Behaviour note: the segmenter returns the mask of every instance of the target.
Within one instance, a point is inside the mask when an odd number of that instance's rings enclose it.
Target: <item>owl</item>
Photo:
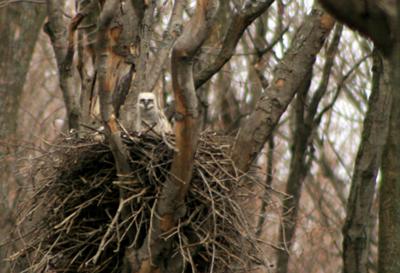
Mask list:
[[[165,133],[171,133],[172,131],[171,126],[164,114],[159,108],[155,94],[151,92],[141,92],[138,97],[137,104],[136,127],[136,131],[140,133],[147,131],[151,129],[160,134],[164,136]]]

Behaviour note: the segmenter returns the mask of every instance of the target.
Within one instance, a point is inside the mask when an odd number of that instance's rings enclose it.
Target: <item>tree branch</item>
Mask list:
[[[380,1],[370,0],[318,0],[324,8],[339,20],[368,37],[372,39],[375,44],[385,55],[389,54],[392,48],[392,41],[390,24],[388,15],[381,7],[378,3]]]
[[[232,157],[238,168],[246,173],[251,163],[255,158],[272,132],[288,105],[307,77],[313,66],[317,55],[334,24],[334,20],[327,14],[317,10],[313,10],[311,14],[307,17],[305,21],[295,37],[293,43],[276,69],[272,83],[260,99],[255,110],[241,127],[232,150]]]
[[[166,264],[171,267],[164,270],[167,272],[182,272],[184,262],[182,257],[178,257],[177,261],[172,261],[169,253],[163,253],[167,248],[169,241],[164,240],[161,236],[176,225],[180,217],[184,216],[186,210],[185,205],[185,197],[190,186],[194,157],[196,151],[199,133],[199,126],[198,122],[199,116],[197,107],[198,105],[192,73],[193,67],[193,58],[196,53],[203,43],[208,35],[212,20],[218,1],[214,0],[198,0],[197,3],[196,11],[182,35],[178,40],[172,52],[172,74],[177,116],[175,127],[176,145],[177,151],[174,155],[170,174],[161,191],[161,196],[156,207],[156,215],[152,220],[153,227],[149,231],[143,245],[139,251],[137,272],[143,273],[158,272],[161,265]],[[164,259],[169,259],[169,263],[162,263]],[[135,264],[131,267],[135,268]]]
[[[150,91],[153,90],[159,78],[167,60],[170,52],[177,38],[181,35],[182,29],[182,15],[183,11],[184,1],[180,0],[175,0],[172,12],[169,23],[167,28],[164,32],[162,42],[163,44],[161,48],[157,53],[156,60],[153,64],[150,70],[149,77],[146,90]]]
[[[194,79],[196,90],[200,87],[212,77],[216,73],[228,62],[234,53],[237,44],[246,28],[259,16],[268,9],[274,0],[269,0],[265,1],[262,1],[258,4],[251,3],[251,1],[248,1],[243,9],[235,13],[229,27],[227,32],[220,46],[221,50],[218,55],[213,62],[201,71],[195,72]]]
[[[116,83],[116,77],[112,72],[118,62],[122,62],[123,58],[112,53],[112,42],[118,39],[118,29],[109,29],[118,7],[119,0],[110,0],[105,3],[99,20],[98,27],[96,50],[97,69],[100,104],[100,108],[102,119],[106,125],[108,139],[109,137],[110,145],[116,164],[117,170],[117,175],[121,177],[125,177],[129,175],[131,170],[130,170],[127,152],[125,147],[121,140],[120,131],[116,119],[115,112],[112,101],[112,91],[114,90]]]
[[[74,76],[73,58],[74,54],[74,38],[76,27],[82,20],[78,17],[72,21],[69,28],[69,34],[67,34],[67,29],[66,24],[63,19],[63,0],[61,4],[60,2],[55,0],[47,0],[47,7],[48,21],[44,27],[45,31],[50,37],[58,65],[60,86],[63,93],[64,100],[66,107],[69,125],[69,129],[79,129],[80,119],[81,113],[79,99],[76,91],[75,93],[76,86]]]

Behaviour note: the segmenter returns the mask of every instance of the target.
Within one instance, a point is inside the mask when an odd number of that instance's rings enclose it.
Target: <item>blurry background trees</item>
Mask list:
[[[259,1],[230,0],[220,2],[209,35],[194,56],[193,77],[199,103],[201,129],[217,131],[237,138],[232,144],[232,157],[242,171],[249,171],[267,186],[250,188],[254,199],[242,202],[252,220],[255,234],[259,237],[268,265],[259,268],[259,272],[378,272],[378,186],[376,182],[388,133],[392,95],[389,84],[387,43],[376,44],[350,29],[336,22],[312,1],[291,0]],[[98,127],[99,116],[95,117],[95,97],[90,92],[97,89],[96,78],[101,77],[96,69],[96,26],[104,1],[99,1],[77,24],[74,47],[76,55],[68,56],[68,31],[79,10],[83,11],[90,1],[65,1],[65,7],[58,1],[4,1],[0,2],[0,176],[0,259],[23,245],[18,234],[12,231],[18,220],[18,202],[28,198],[35,185],[28,179],[35,157],[46,151],[53,140],[81,123]],[[155,91],[168,116],[174,108],[170,53],[175,41],[195,12],[196,1],[167,1],[122,1],[120,20],[132,26],[145,25],[118,33],[127,41],[120,43],[123,59],[112,62],[119,83],[127,80],[130,91],[120,112],[121,119],[129,120],[138,91]],[[388,149],[385,153],[386,157],[394,164],[397,159]],[[9,272],[8,263],[1,260],[0,272]],[[58,119],[68,120],[62,129],[55,124]],[[65,69],[65,58],[70,58],[71,69]],[[368,31],[349,22],[364,34]],[[81,107],[79,116],[74,112],[77,105]],[[386,11],[382,8],[378,16],[384,17]],[[131,15],[129,8],[132,4],[136,12]],[[80,100],[73,96],[81,91]],[[132,64],[136,70],[132,77]],[[392,238],[384,235],[389,242]]]

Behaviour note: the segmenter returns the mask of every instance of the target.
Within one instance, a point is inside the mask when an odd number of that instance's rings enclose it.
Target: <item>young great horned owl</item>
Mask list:
[[[171,133],[172,131],[171,126],[164,114],[159,108],[155,94],[151,92],[141,92],[138,97],[137,104],[137,108],[136,131],[140,133],[144,131],[147,131],[151,129],[158,133],[163,135],[166,133]]]

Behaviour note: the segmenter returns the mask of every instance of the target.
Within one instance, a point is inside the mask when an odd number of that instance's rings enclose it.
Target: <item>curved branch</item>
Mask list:
[[[172,53],[172,72],[173,88],[176,104],[176,122],[175,126],[176,146],[178,151],[174,155],[171,169],[171,173],[166,186],[162,194],[171,199],[174,204],[165,204],[165,209],[160,201],[160,207],[162,214],[175,214],[177,207],[184,206],[184,199],[189,187],[192,174],[192,167],[199,133],[198,118],[198,104],[193,77],[193,57],[201,46],[209,33],[213,16],[218,2],[214,0],[200,0],[197,4],[196,13],[185,30],[175,46]],[[166,221],[163,224],[168,231],[175,223]]]
[[[371,38],[376,46],[386,55],[390,53],[393,44],[391,36],[390,20],[389,16],[381,6],[379,3],[384,1],[366,0],[319,0],[322,6],[335,17],[350,27]]]
[[[178,221],[185,213],[185,197],[190,186],[194,157],[196,151],[199,134],[197,100],[192,72],[193,68],[193,57],[204,42],[209,32],[213,16],[217,6],[218,0],[198,0],[195,13],[182,35],[178,40],[172,52],[172,68],[173,86],[176,104],[177,119],[175,125],[176,145],[177,151],[174,155],[170,174],[161,191],[161,196],[157,204],[156,211],[157,216],[152,219],[153,223],[153,227],[148,233],[145,241],[137,256],[136,254],[138,266],[132,263],[132,268],[137,272],[143,273],[158,272],[163,260],[166,260],[167,272],[182,272],[182,268],[184,261],[179,257],[175,259],[171,259],[168,254],[163,252],[170,242],[160,237],[176,225]]]

